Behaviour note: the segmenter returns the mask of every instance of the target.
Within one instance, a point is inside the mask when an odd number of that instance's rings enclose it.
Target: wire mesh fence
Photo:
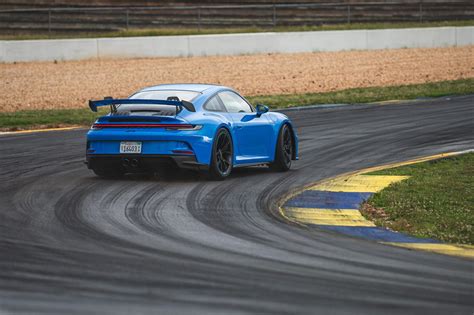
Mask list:
[[[474,1],[445,2],[441,1],[428,2],[424,1],[333,3],[274,4],[244,5],[163,6],[135,7],[127,6],[113,7],[45,8],[0,10],[0,33],[61,33],[114,31],[128,29],[169,28],[194,28],[198,29],[211,28],[254,27],[269,28],[283,26],[312,26],[326,24],[357,23],[388,22],[414,22],[464,20],[474,19]]]

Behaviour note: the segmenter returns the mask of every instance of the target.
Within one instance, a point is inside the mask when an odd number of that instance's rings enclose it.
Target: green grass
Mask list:
[[[385,175],[410,175],[409,179],[392,185],[371,197],[368,202],[373,207],[384,210],[386,217],[382,216],[371,217],[367,212],[363,213],[379,225],[420,237],[433,238],[447,242],[465,244],[474,244],[474,152],[463,155],[375,172],[370,174]]]
[[[47,110],[29,110],[13,112],[8,112],[0,113],[0,130],[12,130],[10,131],[35,128],[47,128],[77,125],[91,125],[98,116],[106,114],[107,110],[103,109],[96,113],[92,112],[87,108],[83,109],[69,109]]]
[[[363,23],[341,24],[334,24],[314,26],[297,26],[257,27],[209,28],[204,28],[200,29],[194,28],[166,28],[144,29],[134,29],[106,32],[80,33],[70,34],[52,33],[51,35],[45,34],[9,34],[0,35],[0,39],[5,40],[20,40],[43,39],[80,38],[115,37],[157,36],[195,35],[202,34],[217,34],[240,33],[277,32],[319,31],[342,30],[365,29],[409,28],[430,27],[459,26],[474,26],[474,20],[465,20],[463,21],[450,21],[428,22],[379,23]]]
[[[404,100],[422,97],[436,97],[448,95],[462,95],[474,93],[474,78],[468,79],[422,84],[387,87],[377,87],[350,89],[325,93],[298,94],[292,95],[279,95],[253,96],[247,97],[252,104],[261,103],[265,104],[274,109],[298,106],[341,103],[348,104],[365,103],[392,100]],[[41,127],[51,127],[71,125],[90,125],[98,115],[103,115],[108,109],[104,109],[98,114],[91,112],[84,103],[84,109],[73,109],[26,111],[20,111],[9,113],[0,113],[0,130],[10,130],[27,129]]]
[[[391,100],[405,100],[423,97],[438,97],[448,95],[462,95],[474,93],[474,78],[459,80],[410,85],[383,87],[357,88],[325,93],[311,93],[305,94],[283,95],[253,96],[247,99],[253,103],[259,102],[274,108],[284,108],[296,106],[314,105],[321,104],[351,104],[377,102]]]

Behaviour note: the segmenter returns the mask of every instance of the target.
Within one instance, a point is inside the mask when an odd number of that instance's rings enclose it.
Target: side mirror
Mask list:
[[[262,104],[257,104],[256,107],[256,113],[257,117],[259,117],[263,114],[268,112],[269,110],[268,106],[266,106]]]

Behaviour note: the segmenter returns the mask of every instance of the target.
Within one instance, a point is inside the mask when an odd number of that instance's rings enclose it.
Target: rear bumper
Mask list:
[[[154,155],[132,154],[87,154],[85,163],[89,169],[105,167],[124,167],[130,171],[139,170],[155,170],[174,164],[181,168],[200,170],[208,170],[209,165],[200,163],[198,163],[194,155]]]
[[[167,130],[149,129],[151,130],[127,129],[118,129],[110,130],[106,129],[90,130],[87,136],[87,149],[86,154],[101,156],[109,155],[116,156],[120,156],[120,143],[123,141],[137,141],[142,143],[142,147],[141,156],[159,156],[171,157],[181,154],[174,151],[193,151],[197,162],[201,164],[210,164],[210,159],[212,148],[212,138],[205,135],[210,132],[205,127],[200,130],[191,131]]]

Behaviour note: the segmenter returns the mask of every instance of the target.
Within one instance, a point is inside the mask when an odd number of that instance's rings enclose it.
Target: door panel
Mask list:
[[[233,119],[239,156],[238,155],[237,160],[241,160],[243,163],[247,163],[243,160],[250,160],[247,162],[252,163],[252,159],[264,160],[268,160],[270,156],[270,148],[271,138],[273,135],[273,129],[271,123],[265,115],[258,117],[255,112],[251,113],[231,113],[230,115]]]
[[[264,115],[258,117],[252,107],[246,100],[236,93],[232,91],[223,91],[218,94],[220,99],[226,110],[227,114],[233,123],[232,129],[234,136],[234,142],[236,145],[236,163],[239,164],[264,162],[269,160],[270,156],[270,144],[272,140],[270,140],[273,135],[272,128],[272,122]]]

